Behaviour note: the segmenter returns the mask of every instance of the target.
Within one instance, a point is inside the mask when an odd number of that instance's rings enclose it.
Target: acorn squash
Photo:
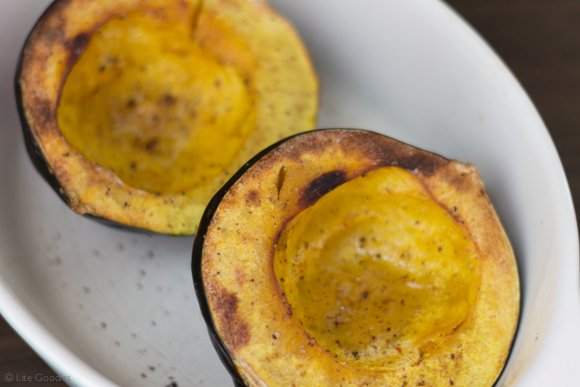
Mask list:
[[[246,164],[212,199],[202,219],[193,252],[193,272],[197,295],[215,346],[238,386],[492,386],[505,364],[517,326],[520,305],[518,272],[512,248],[475,167],[430,153],[369,131],[335,129],[301,133],[270,147]]]
[[[265,147],[291,134],[314,128],[317,108],[318,81],[306,50],[293,27],[263,1],[236,0],[56,0],[42,15],[25,43],[16,75],[16,94],[28,151],[37,169],[73,210],[114,224],[168,234],[194,234],[206,204],[228,178],[247,160]]]

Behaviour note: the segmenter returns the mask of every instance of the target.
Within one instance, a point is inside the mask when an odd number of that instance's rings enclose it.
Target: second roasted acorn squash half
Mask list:
[[[505,364],[516,329],[519,312],[519,280],[513,250],[486,192],[478,171],[471,165],[452,161],[372,132],[336,129],[309,132],[292,137],[264,151],[240,170],[209,204],[194,243],[193,270],[197,294],[214,344],[238,386],[493,386]]]
[[[314,128],[317,108],[317,79],[305,47],[292,27],[262,0],[56,0],[44,13],[32,31],[23,50],[16,81],[17,98],[28,149],[35,165],[74,211],[121,225],[170,234],[194,234],[206,204],[227,179],[247,160],[265,147],[291,134]]]

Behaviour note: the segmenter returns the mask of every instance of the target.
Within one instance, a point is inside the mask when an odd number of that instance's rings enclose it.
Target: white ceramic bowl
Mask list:
[[[375,130],[443,155],[475,164],[481,171],[489,193],[513,242],[521,273],[523,296],[521,321],[513,351],[498,386],[573,386],[580,380],[580,302],[578,276],[578,240],[574,211],[562,167],[547,131],[529,99],[509,71],[483,41],[443,3],[436,0],[370,0],[363,2],[340,0],[272,0],[272,4],[294,22],[308,46],[320,76],[322,87],[319,127],[353,127]],[[190,273],[190,254],[193,238],[146,236],[108,228],[72,213],[34,170],[25,153],[12,90],[16,60],[26,35],[48,2],[37,0],[3,0],[0,16],[0,110],[0,309],[7,320],[50,365],[72,385],[162,386],[174,381],[183,386],[231,386],[231,381],[210,344],[195,296]]]

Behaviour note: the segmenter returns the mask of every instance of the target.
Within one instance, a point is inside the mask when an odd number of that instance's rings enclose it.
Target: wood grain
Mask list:
[[[67,386],[61,381],[51,381],[58,377],[53,370],[49,368],[46,364],[24,341],[3,318],[0,318],[0,386]]]
[[[579,204],[580,198],[580,0],[466,0],[450,0],[447,2],[461,14],[498,53],[530,95],[547,126],[560,155],[570,186],[574,202]],[[13,375],[56,375],[9,326],[4,320],[0,318],[0,385],[33,386],[59,386],[65,383],[9,382],[4,378],[9,372]]]

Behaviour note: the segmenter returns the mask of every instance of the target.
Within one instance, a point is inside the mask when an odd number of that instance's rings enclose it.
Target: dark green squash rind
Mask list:
[[[220,359],[230,374],[236,387],[244,387],[247,385],[239,373],[232,359],[231,355],[217,331],[214,320],[212,316],[203,281],[202,264],[202,258],[205,235],[216,211],[222,200],[229,190],[238,180],[242,176],[255,164],[267,154],[289,140],[305,133],[300,133],[295,135],[285,138],[256,154],[253,158],[242,166],[224,185],[213,197],[206,208],[200,222],[197,235],[195,236],[192,254],[192,271],[194,286],[201,312],[207,327],[210,339]]]

